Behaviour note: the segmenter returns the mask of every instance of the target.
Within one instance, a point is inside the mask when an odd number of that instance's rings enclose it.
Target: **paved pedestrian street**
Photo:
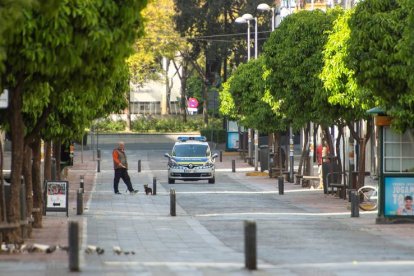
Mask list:
[[[77,189],[79,176],[87,172],[90,177],[90,190],[85,192],[85,210],[83,215],[76,215],[76,206],[72,206],[69,219],[79,221],[81,228],[80,271],[86,275],[308,275],[392,275],[411,274],[414,268],[413,239],[413,226],[408,224],[386,225],[375,225],[376,212],[361,212],[360,218],[350,218],[349,201],[323,194],[322,190],[311,190],[286,182],[284,195],[278,195],[277,179],[264,176],[246,176],[246,172],[255,170],[237,155],[223,155],[223,162],[216,162],[216,184],[209,184],[205,181],[167,183],[166,160],[162,155],[172,147],[171,141],[157,141],[144,147],[133,141],[126,144],[130,175],[135,189],[139,189],[139,193],[134,195],[126,193],[126,187],[121,179],[120,186],[121,195],[114,194],[112,185],[114,173],[111,153],[116,141],[108,141],[100,146],[102,155],[99,174],[95,170],[97,161],[92,159],[92,150],[84,151],[84,165],[80,165],[79,151],[76,155],[76,163],[69,173],[73,183],[71,187],[72,192]],[[40,253],[24,256],[24,261],[19,261],[19,257],[5,258],[0,262],[1,275],[53,275],[69,274],[67,253],[58,252],[50,255],[47,260],[39,258]],[[244,224],[246,220],[257,222],[257,248],[258,270],[251,272],[244,268]],[[170,188],[176,191],[176,216],[170,216]],[[157,195],[145,195],[143,183],[152,187],[154,176],[157,180]],[[63,214],[49,214],[46,219],[62,218]],[[236,173],[231,173],[231,162],[236,159]],[[90,249],[101,248],[105,251],[101,255]],[[137,161],[141,160],[141,172],[137,171]],[[53,231],[49,229],[36,230]]]

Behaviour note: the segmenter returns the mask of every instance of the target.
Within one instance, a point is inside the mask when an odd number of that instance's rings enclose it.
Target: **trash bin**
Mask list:
[[[268,145],[262,145],[260,146],[259,147],[259,156],[261,172],[266,171],[264,170],[269,170],[269,149]]]

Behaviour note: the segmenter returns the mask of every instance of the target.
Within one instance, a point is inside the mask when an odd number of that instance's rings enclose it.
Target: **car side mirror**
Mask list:
[[[165,152],[164,157],[171,158],[171,157],[167,152],[166,154]]]
[[[218,157],[218,154],[216,153],[215,152],[212,156],[213,159]]]

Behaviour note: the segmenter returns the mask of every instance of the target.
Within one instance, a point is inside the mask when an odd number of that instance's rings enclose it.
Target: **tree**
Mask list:
[[[398,129],[402,130],[409,126],[414,126],[413,122],[412,107],[413,100],[412,93],[408,84],[411,74],[407,61],[402,53],[404,48],[402,43],[403,41],[404,30],[409,34],[408,17],[408,10],[402,7],[399,0],[367,0],[361,2],[356,6],[354,15],[350,19],[349,24],[351,32],[349,43],[349,54],[346,60],[347,66],[355,72],[356,82],[360,87],[370,90],[379,99],[379,103],[393,118],[392,125]]]
[[[351,31],[348,24],[349,20],[354,15],[354,10],[348,10],[336,19],[332,31],[328,32],[329,36],[324,51],[324,66],[322,71],[320,77],[324,84],[324,89],[319,92],[315,97],[319,103],[321,116],[328,114],[334,119],[336,125],[341,128],[347,125],[360,148],[358,161],[360,161],[358,170],[360,173],[358,180],[357,187],[362,187],[364,182],[365,164],[365,151],[366,145],[371,135],[371,127],[368,127],[365,135],[356,133],[355,122],[362,120],[368,120],[370,126],[370,115],[367,114],[367,110],[375,106],[375,100],[371,91],[358,85],[355,78],[355,71],[351,69],[346,65],[345,61],[349,53],[349,48],[348,43],[351,35]],[[339,146],[337,142],[337,153],[339,153]]]
[[[288,16],[272,34],[266,43],[264,52],[267,57],[265,61],[266,66],[270,71],[268,78],[269,93],[274,97],[274,102],[275,108],[285,115],[291,122],[294,128],[298,129],[308,122],[311,121],[317,122],[318,118],[314,113],[317,107],[313,103],[313,96],[323,89],[323,84],[318,76],[323,67],[323,58],[322,51],[327,39],[326,31],[331,29],[333,21],[336,15],[332,13],[327,14],[318,10],[316,11],[302,11]]]
[[[32,4],[32,0],[18,0],[12,1],[4,0],[0,0],[0,38],[2,38],[0,41],[0,74],[5,70],[3,63],[6,57],[5,49],[6,43],[14,34],[14,33],[18,31],[22,21],[23,15],[23,9],[28,7]]]
[[[269,104],[266,104],[265,91],[266,87],[263,78],[264,73],[266,69],[264,65],[265,56],[260,56],[257,60],[251,60],[245,64],[241,64],[227,81],[223,85],[223,89],[220,93],[220,110],[221,114],[239,122],[239,124],[247,128],[251,128],[268,133],[272,136],[276,133],[275,138],[279,137],[277,133],[281,131],[286,131],[287,127],[286,121],[281,114],[272,110]],[[276,167],[282,168],[281,164],[279,139],[275,139],[274,152],[277,153],[275,157],[275,163]]]
[[[144,39],[139,39],[135,44],[135,53],[128,58],[128,62],[133,82],[142,86],[147,80],[162,80],[161,75],[164,75],[166,88],[166,102],[167,114],[170,114],[170,104],[171,90],[173,85],[172,80],[173,78],[168,74],[170,67],[180,50],[184,48],[186,41],[180,38],[175,29],[174,18],[174,0],[156,0],[150,2],[147,7],[143,10],[143,15],[145,19],[145,35]]]
[[[208,86],[216,84],[218,76],[225,81],[227,80],[229,63],[233,67],[246,60],[247,56],[246,51],[245,26],[236,26],[235,19],[245,13],[256,11],[258,4],[264,2],[273,5],[272,1],[268,0],[262,1],[256,0],[252,1],[218,0],[211,1],[185,0],[174,0],[176,7],[176,14],[175,18],[177,31],[188,40],[191,45],[190,54],[187,55],[191,60],[193,67],[203,67],[203,70],[196,69],[199,74],[201,79],[206,83],[204,88],[203,99],[205,102],[207,95]],[[269,15],[260,20],[266,25],[266,32],[270,29],[267,24],[269,21]],[[203,109],[204,119],[206,124],[208,121],[206,104]],[[199,57],[203,55],[204,63],[197,63]],[[224,37],[230,37],[230,39],[224,39]],[[234,34],[242,32],[244,34]]]
[[[145,1],[132,0],[121,3],[114,1],[61,1],[57,3],[51,0],[43,4],[55,4],[49,9],[45,9],[41,6],[36,6],[25,11],[24,23],[21,31],[16,34],[6,45],[7,49],[6,70],[2,77],[3,83],[11,92],[11,104],[8,110],[12,141],[12,188],[10,208],[8,216],[11,222],[19,221],[19,188],[22,169],[24,145],[32,143],[35,136],[39,134],[53,108],[53,104],[64,101],[68,91],[83,94],[85,103],[93,101],[97,104],[105,104],[112,96],[108,84],[112,82],[112,75],[115,69],[122,65],[125,59],[130,52],[132,44],[142,29],[140,11],[145,5]],[[33,127],[27,128],[24,119],[24,110],[31,110],[31,117],[35,122]],[[19,230],[13,232],[10,238],[14,243],[19,241]],[[33,101],[25,101],[26,106],[22,105],[24,99],[37,99]],[[95,98],[97,93],[101,93],[102,97]],[[69,88],[63,89],[65,84],[70,84]]]
[[[318,78],[323,66],[323,56],[322,52],[328,36],[326,32],[332,28],[333,22],[338,13],[337,10],[331,10],[327,13],[318,10],[314,11],[301,11],[285,18],[280,25],[271,35],[264,47],[264,53],[266,57],[265,64],[269,71],[266,81],[268,86],[267,95],[268,101],[274,111],[283,115],[295,131],[308,124],[306,134],[309,128],[308,122],[327,125],[332,124],[329,116],[318,116],[319,107],[316,103],[314,97],[324,89],[322,81]],[[305,145],[302,156],[306,156],[307,152],[306,145],[309,136],[305,136]]]

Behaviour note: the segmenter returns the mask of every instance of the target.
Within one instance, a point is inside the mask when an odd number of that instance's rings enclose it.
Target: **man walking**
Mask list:
[[[115,174],[114,181],[114,193],[117,194],[121,194],[118,189],[120,179],[121,177],[127,187],[129,192],[132,193],[136,193],[139,191],[133,189],[130,178],[127,171],[128,167],[127,158],[125,152],[125,146],[124,142],[119,142],[117,148],[113,150],[113,155],[112,153],[113,158]]]

